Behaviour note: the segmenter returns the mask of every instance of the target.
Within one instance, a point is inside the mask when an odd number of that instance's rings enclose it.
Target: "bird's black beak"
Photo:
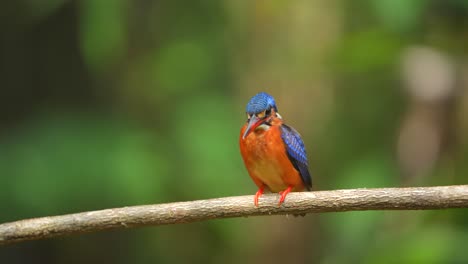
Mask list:
[[[263,123],[263,119],[258,118],[256,115],[252,115],[252,116],[250,119],[246,129],[243,135],[242,139],[244,139],[253,131],[260,125]]]

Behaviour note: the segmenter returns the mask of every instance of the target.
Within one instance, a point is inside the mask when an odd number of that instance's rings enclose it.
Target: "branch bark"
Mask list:
[[[253,196],[242,196],[184,202],[126,207],[31,219],[0,224],[0,245],[4,245],[29,240],[43,239],[70,234],[76,234],[123,228],[131,228],[141,226],[153,226],[194,222],[212,219],[265,215],[298,214],[329,212],[358,211],[371,210],[419,210],[457,208],[468,208],[468,185],[461,185],[457,186],[402,188],[359,189],[290,193],[282,206],[278,206],[278,194],[266,194],[261,197],[258,209],[253,204]]]

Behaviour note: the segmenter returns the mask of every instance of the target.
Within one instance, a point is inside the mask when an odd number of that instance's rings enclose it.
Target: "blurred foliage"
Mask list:
[[[100,1],[21,0],[1,2],[0,7],[0,85],[2,89],[0,100],[0,222],[105,208],[251,194],[256,191],[242,163],[238,149],[239,130],[245,120],[244,107],[249,97],[262,89],[273,94],[284,118],[301,132],[307,146],[315,189],[465,184],[468,171],[468,121],[467,67],[468,35],[468,1],[403,0],[315,1],[137,1],[119,0],[111,3]],[[0,259],[6,263],[281,263],[466,263],[468,259],[464,246],[468,241],[468,213],[464,210],[414,212],[362,212],[310,215],[304,218],[271,217],[216,220],[200,223],[93,234],[32,242],[0,248]],[[457,70],[457,81],[448,99],[428,102],[420,99],[403,77],[403,59],[416,47],[424,47],[444,55]],[[437,132],[435,160],[418,160],[419,154],[404,156],[405,147],[398,144],[422,140],[433,130]],[[405,141],[405,131],[427,120],[429,129],[417,130],[415,140]],[[415,144],[413,153],[425,153]]]

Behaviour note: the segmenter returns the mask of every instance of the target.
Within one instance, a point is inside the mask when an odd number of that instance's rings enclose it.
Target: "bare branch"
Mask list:
[[[418,210],[456,208],[468,208],[468,185],[458,186],[405,188],[357,189],[292,193],[288,195],[285,203],[278,207],[278,194],[266,194],[261,197],[259,208],[253,206],[253,196],[242,196],[184,202],[150,205],[116,208],[65,215],[22,220],[8,223],[0,224],[0,245],[30,240],[44,239],[69,234],[75,234],[114,229],[153,225],[153,226],[194,222],[220,218],[241,217],[264,215],[295,214],[374,210]]]

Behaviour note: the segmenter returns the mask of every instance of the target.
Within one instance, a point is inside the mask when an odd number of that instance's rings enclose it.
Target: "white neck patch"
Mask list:
[[[254,130],[267,130],[271,127],[269,125],[263,124],[259,126]]]

